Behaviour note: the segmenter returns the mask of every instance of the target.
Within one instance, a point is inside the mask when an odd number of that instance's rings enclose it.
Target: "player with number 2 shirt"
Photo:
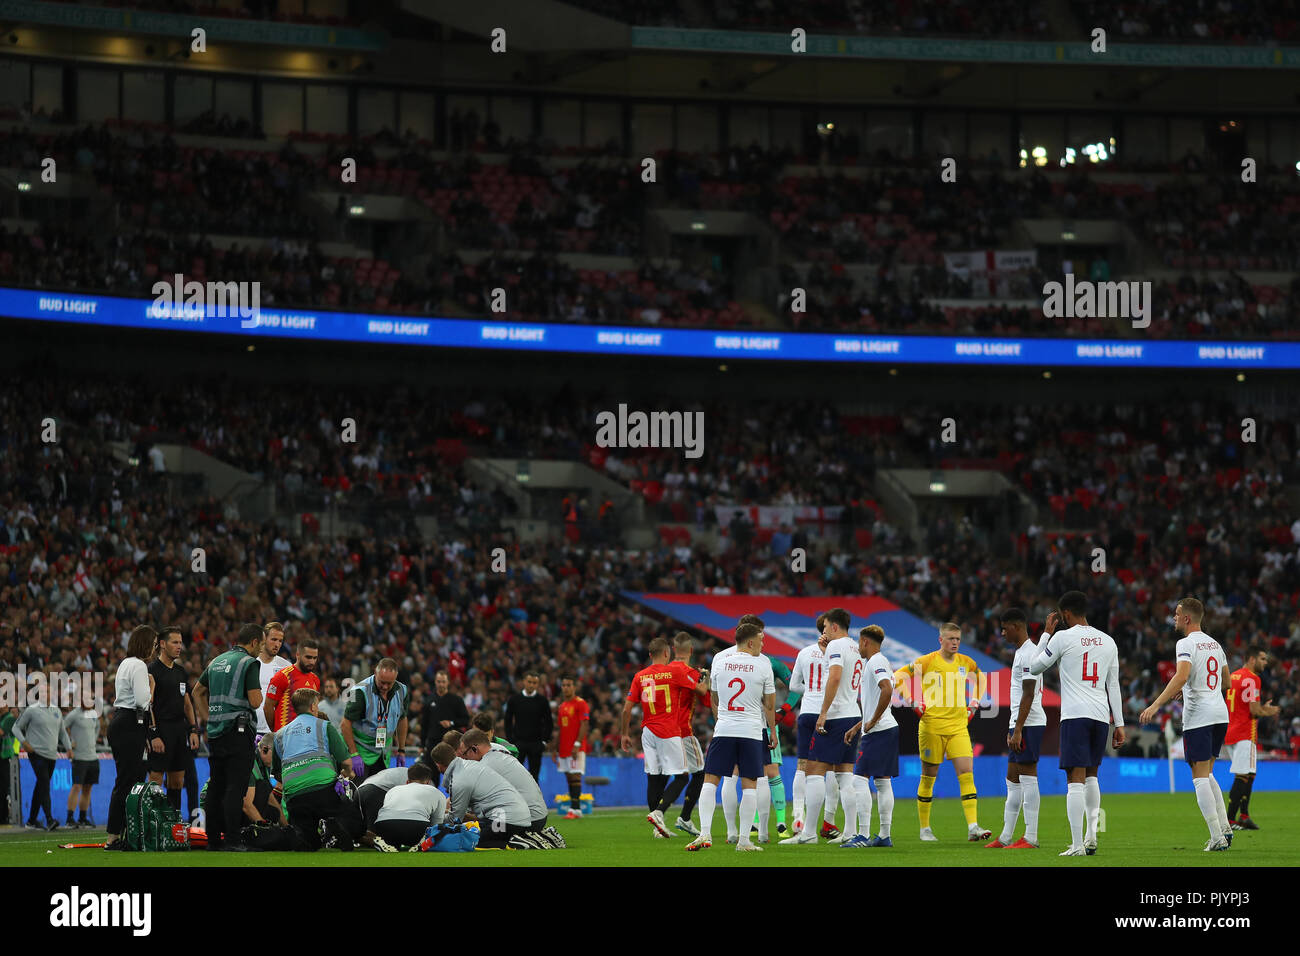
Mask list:
[[[712,847],[711,826],[716,806],[717,785],[723,777],[738,769],[743,788],[739,820],[753,820],[757,807],[755,788],[764,766],[763,726],[775,737],[775,683],[770,662],[761,656],[763,629],[756,624],[742,623],[736,629],[735,651],[715,656],[711,674],[711,696],[716,722],[706,759],[704,783],[700,802],[701,834],[687,846],[687,850],[698,851]],[[746,852],[762,851],[751,839],[748,828],[741,826],[736,850]]]

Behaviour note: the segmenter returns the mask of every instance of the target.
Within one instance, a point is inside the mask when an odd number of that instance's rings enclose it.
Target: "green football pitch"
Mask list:
[[[1056,855],[1069,844],[1064,797],[1043,797],[1040,821],[1041,850],[984,850],[982,843],[966,842],[964,820],[958,800],[935,800],[931,825],[942,842],[925,844],[918,841],[915,800],[898,798],[893,828],[894,848],[854,850],[827,845],[779,846],[775,838],[761,853],[738,854],[726,842],[720,811],[714,818],[715,845],[707,851],[688,853],[683,849],[690,838],[680,833],[673,839],[655,838],[641,810],[604,809],[580,821],[552,820],[570,845],[568,849],[548,852],[487,850],[465,853],[385,854],[359,849],[353,852],[230,854],[197,851],[163,854],[109,853],[96,849],[61,850],[60,844],[104,840],[103,831],[61,830],[53,834],[0,827],[0,866],[32,866],[69,868],[286,865],[301,866],[553,866],[630,867],[669,866],[934,866],[1199,867],[1300,866],[1300,802],[1292,792],[1253,794],[1251,809],[1263,830],[1235,832],[1233,847],[1225,853],[1202,852],[1208,835],[1192,794],[1103,795],[1105,825],[1095,857],[1060,858]],[[980,800],[981,822],[996,833],[1001,827],[1002,799],[986,796]],[[676,810],[665,815],[671,826]]]

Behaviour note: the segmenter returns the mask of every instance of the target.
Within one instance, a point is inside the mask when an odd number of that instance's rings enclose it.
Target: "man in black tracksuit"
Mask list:
[[[450,691],[449,675],[444,669],[435,673],[434,692],[425,703],[421,715],[421,760],[433,770],[433,783],[436,787],[440,781],[440,771],[431,758],[432,749],[442,741],[443,735],[450,730],[464,732],[469,728],[470,716],[463,700],[460,696]]]
[[[552,735],[553,719],[549,700],[539,692],[540,678],[536,672],[529,672],[524,676],[523,690],[515,693],[507,700],[504,710],[504,736],[519,749],[519,760],[525,764],[536,781],[539,775],[544,750]]]

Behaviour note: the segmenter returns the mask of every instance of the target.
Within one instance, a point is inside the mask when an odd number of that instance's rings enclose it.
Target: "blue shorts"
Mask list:
[[[797,759],[809,759],[812,739],[815,734],[815,727],[818,715],[811,713],[798,715],[796,726],[797,742]]]
[[[899,777],[899,728],[897,726],[860,736],[860,746],[854,770],[855,775],[872,778]]]
[[[1022,728],[1022,749],[1018,751],[1009,751],[1008,759],[1010,764],[1028,765],[1037,763],[1040,757],[1042,742],[1045,735],[1046,725],[1041,726],[1027,726]]]
[[[1060,768],[1065,771],[1074,768],[1090,768],[1099,766],[1105,753],[1110,738],[1110,725],[1090,718],[1073,718],[1060,721]]]
[[[1184,731],[1183,738],[1185,759],[1189,764],[1212,759],[1218,759],[1226,735],[1227,723],[1225,722]]]
[[[812,733],[808,759],[833,765],[844,764],[852,764],[855,760],[858,741],[862,737],[860,733],[847,744],[844,741],[844,734],[860,721],[858,717],[849,717],[829,719],[824,724],[825,734]],[[815,728],[816,719],[813,723]]]
[[[732,776],[733,769],[738,768],[740,777],[756,780],[764,776],[765,754],[762,740],[724,736],[715,736],[711,740],[705,762],[704,773],[724,777]]]

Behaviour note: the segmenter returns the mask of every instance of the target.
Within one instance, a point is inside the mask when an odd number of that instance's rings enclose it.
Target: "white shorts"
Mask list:
[[[644,768],[647,775],[677,775],[685,773],[685,767],[681,737],[661,738],[648,728],[643,728],[641,741],[645,759]]]
[[[704,755],[698,739],[693,734],[681,738],[684,756],[685,772],[692,774],[703,771],[704,767]]]
[[[572,756],[567,758],[561,757],[557,757],[557,767],[560,773],[565,774],[576,774],[580,775],[585,774],[586,753],[578,751]]]
[[[1242,740],[1225,747],[1231,759],[1230,772],[1235,775],[1256,774],[1257,748],[1255,742],[1250,740]]]

